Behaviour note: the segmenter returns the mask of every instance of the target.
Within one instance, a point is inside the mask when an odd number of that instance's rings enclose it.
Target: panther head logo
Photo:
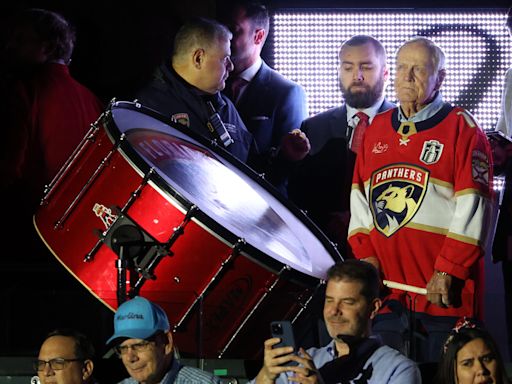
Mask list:
[[[416,201],[412,198],[415,186],[409,185],[398,187],[390,185],[376,198],[376,217],[382,230],[386,232],[393,232],[399,227],[401,223],[409,221],[415,213],[417,205]]]

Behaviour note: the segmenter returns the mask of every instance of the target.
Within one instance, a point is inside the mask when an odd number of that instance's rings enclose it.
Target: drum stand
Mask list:
[[[197,210],[195,205],[190,207],[183,220],[178,227],[174,228],[173,232],[168,241],[163,243],[158,241],[143,229],[133,219],[116,207],[112,207],[112,211],[117,215],[116,219],[105,233],[98,233],[100,240],[114,251],[119,256],[115,263],[117,271],[117,297],[118,305],[139,294],[141,288],[146,280],[153,280],[156,278],[153,272],[163,257],[173,255],[171,248],[175,241],[184,233],[184,229]],[[127,274],[129,271],[130,277],[127,281]]]

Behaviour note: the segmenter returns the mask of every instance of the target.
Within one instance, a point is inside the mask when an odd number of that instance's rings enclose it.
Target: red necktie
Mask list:
[[[359,112],[355,114],[358,116],[359,120],[354,130],[352,138],[351,146],[351,150],[357,154],[358,154],[361,146],[364,133],[369,124],[369,116],[363,112]]]

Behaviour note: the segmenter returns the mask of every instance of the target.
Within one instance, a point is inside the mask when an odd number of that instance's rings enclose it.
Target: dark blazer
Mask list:
[[[286,78],[263,62],[261,67],[255,76],[247,86],[235,106],[247,128],[255,139],[259,154],[249,159],[249,163],[257,172],[266,172],[268,169],[272,147],[278,147],[282,136],[295,128],[299,128],[301,123],[307,116],[306,94],[302,86]],[[224,92],[230,98],[229,85]]]
[[[352,130],[347,124],[347,110],[345,105],[318,114],[305,120],[301,125],[301,129],[307,136],[311,144],[311,150],[304,160],[298,163],[291,173],[288,184],[288,196],[300,208],[307,211],[308,216],[319,226],[332,241],[336,242],[344,258],[346,254],[346,227],[341,234],[337,226],[333,226],[331,220],[333,213],[349,212],[350,204],[350,194],[355,155],[349,148],[349,144]],[[379,110],[380,113],[396,106],[385,100]]]

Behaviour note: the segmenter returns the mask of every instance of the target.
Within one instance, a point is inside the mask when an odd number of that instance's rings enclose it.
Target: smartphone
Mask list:
[[[286,347],[293,347],[293,353],[297,353],[297,348],[294,335],[293,328],[291,322],[287,321],[274,321],[270,323],[270,328],[272,337],[281,339],[281,341],[273,346],[273,348]],[[298,365],[298,363],[294,361],[291,361],[284,364],[289,366],[294,365]]]

